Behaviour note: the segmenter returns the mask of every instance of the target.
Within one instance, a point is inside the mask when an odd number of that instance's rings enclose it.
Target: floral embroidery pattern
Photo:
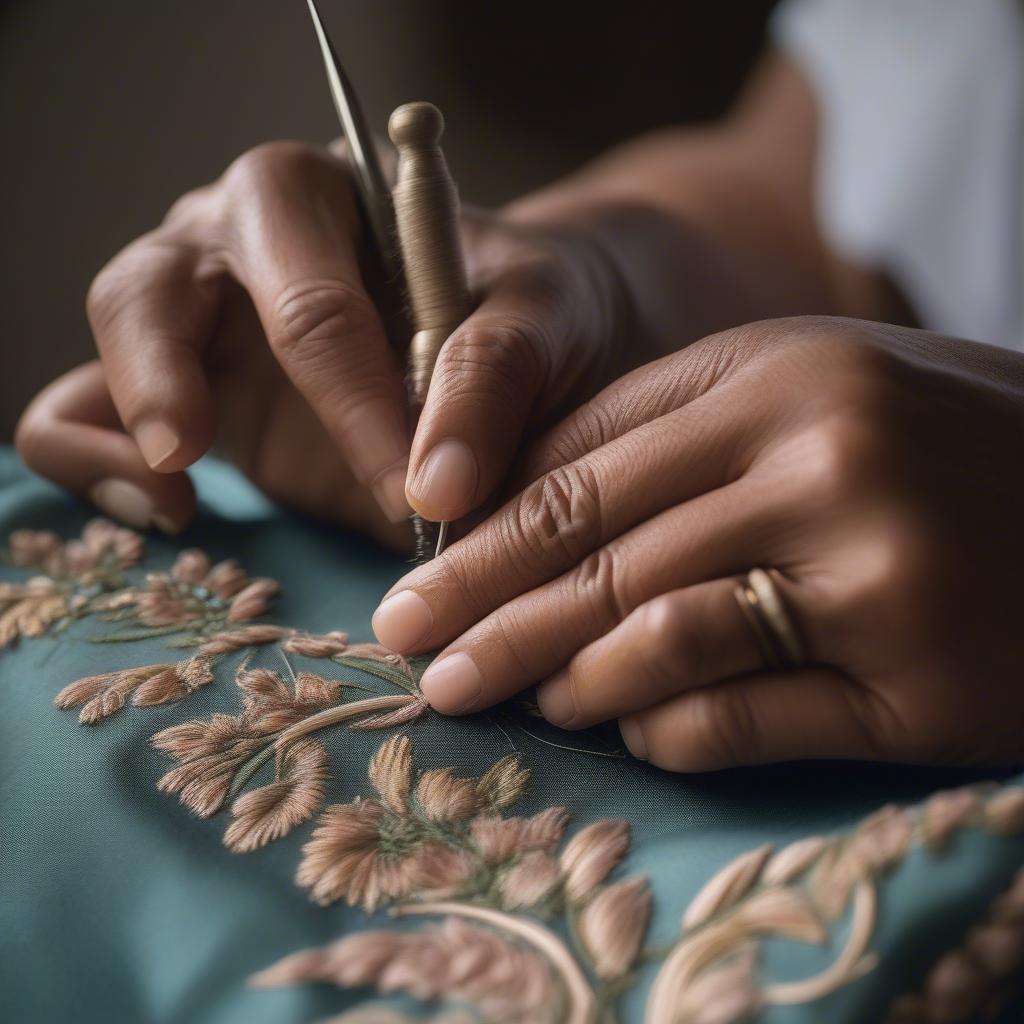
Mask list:
[[[1024,789],[980,786],[935,794],[919,808],[886,807],[865,819],[849,835],[804,838],[776,852],[767,844],[740,856],[714,876],[694,898],[683,917],[681,938],[666,957],[649,993],[645,1020],[651,1024],[704,1024],[749,1020],[766,1006],[813,1002],[871,970],[878,959],[868,948],[875,926],[878,878],[901,862],[915,845],[940,853],[958,830],[973,826],[1004,837],[1024,833]],[[772,935],[819,945],[827,939],[827,925],[836,921],[852,903],[852,919],[845,947],[829,967],[813,978],[763,985],[756,976],[758,940]]]
[[[182,551],[170,569],[136,578],[144,547],[138,534],[95,519],[71,542],[44,531],[19,530],[10,536],[9,562],[38,573],[22,582],[0,583],[0,646],[64,630],[85,617],[112,624],[112,632],[89,638],[100,643],[167,637],[168,646],[192,649],[182,660],[119,670],[75,680],[54,701],[92,726],[130,703],[142,707],[177,700],[214,681],[222,658],[242,654],[233,674],[241,702],[238,715],[218,714],[162,729],[150,741],[173,762],[157,785],[202,818],[231,805],[224,843],[235,853],[256,850],[320,814],[303,851],[296,879],[315,901],[433,919],[414,931],[375,930],[345,936],[328,947],[296,953],[254,977],[261,986],[317,981],[462,1004],[430,1019],[448,1024],[481,1020],[528,1024],[608,1024],[642,964],[658,964],[644,1014],[648,1024],[722,1024],[750,1020],[767,1006],[812,1002],[872,970],[878,880],[916,847],[941,856],[957,831],[974,827],[1002,837],[1024,833],[1024,789],[977,786],[936,794],[918,808],[885,807],[846,835],[805,838],[777,851],[767,844],[738,857],[709,880],[684,911],[678,938],[666,951],[643,950],[653,897],[646,877],[612,878],[630,848],[629,826],[624,821],[597,821],[566,838],[570,814],[558,806],[524,818],[507,813],[525,792],[531,773],[516,756],[504,757],[478,778],[461,778],[450,768],[414,772],[412,742],[402,734],[385,739],[368,765],[373,795],[323,809],[330,777],[329,753],[316,734],[327,727],[384,730],[407,726],[429,710],[417,686],[425,661],[407,660],[375,644],[351,644],[341,631],[318,635],[250,621],[265,613],[278,588],[272,580],[251,578],[232,560],[213,565],[201,550]],[[1024,964],[1024,875],[963,944],[937,964],[920,995],[903,997],[892,1006],[888,1024],[967,1020]],[[809,979],[771,984],[758,976],[759,944],[767,936],[820,945],[850,907],[851,922],[844,946],[828,968]],[[360,671],[388,685],[389,693],[368,692],[362,683],[291,670],[289,653]],[[404,1024],[415,1019],[384,1005],[365,1005],[336,1019],[336,1024]],[[249,665],[256,648],[276,648],[290,675]],[[252,787],[261,769],[273,762],[273,780]],[[950,999],[964,1011],[951,1017]]]
[[[326,980],[342,987],[374,985],[382,992],[402,992],[421,999],[453,999],[473,1005],[485,1020],[585,1023],[609,1014],[616,997],[632,983],[631,970],[640,953],[652,906],[648,881],[640,876],[605,884],[629,848],[629,829],[625,821],[600,821],[577,832],[558,853],[570,818],[564,807],[551,807],[527,818],[503,814],[523,794],[531,774],[514,755],[501,759],[478,779],[458,778],[449,768],[423,771],[413,783],[412,744],[406,736],[395,736],[382,744],[368,766],[375,797],[327,808],[305,847],[296,880],[320,903],[340,901],[371,911],[387,905],[395,915],[442,915],[442,921],[411,932],[372,931],[346,937],[326,949],[297,953],[257,976],[253,983],[264,986]],[[573,950],[543,922],[560,916],[569,920]]]

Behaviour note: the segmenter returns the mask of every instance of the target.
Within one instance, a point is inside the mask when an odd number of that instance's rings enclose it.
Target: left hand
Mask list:
[[[618,717],[629,749],[664,769],[693,770],[812,757],[967,763],[1024,760],[1024,645],[1020,641],[1020,597],[1024,559],[1024,357],[978,344],[866,321],[805,318],[757,323],[719,334],[628,374],[594,398],[535,446],[523,469],[524,490],[466,537],[395,584],[373,620],[380,641],[407,654],[443,648],[421,682],[425,696],[441,712],[481,710],[543,679],[537,699],[548,720],[571,729]],[[807,651],[807,667],[771,673],[733,595],[737,577],[755,566],[770,568]]]

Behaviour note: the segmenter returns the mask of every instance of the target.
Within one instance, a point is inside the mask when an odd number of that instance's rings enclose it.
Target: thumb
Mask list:
[[[405,495],[415,510],[429,520],[457,520],[478,507],[503,481],[529,421],[550,415],[597,362],[600,332],[589,322],[581,324],[569,288],[561,287],[552,269],[532,267],[502,275],[482,305],[450,336],[439,355],[411,451]]]

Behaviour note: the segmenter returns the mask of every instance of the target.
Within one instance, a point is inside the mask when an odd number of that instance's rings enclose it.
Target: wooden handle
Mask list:
[[[460,240],[458,193],[439,144],[445,126],[441,112],[429,102],[404,104],[393,112],[389,122],[389,135],[398,152],[397,182],[392,192],[398,238],[402,252],[414,334],[409,348],[408,389],[414,407],[422,407],[439,350],[453,330],[470,314],[471,306]]]

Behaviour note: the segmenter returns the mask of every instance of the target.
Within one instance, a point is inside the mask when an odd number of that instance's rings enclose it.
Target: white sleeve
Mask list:
[[[800,65],[814,89],[821,116],[817,181],[819,217],[826,236],[839,251],[855,260],[887,270],[903,290],[927,328],[1024,350],[1024,4],[1011,0],[787,0],[773,16],[772,33],[776,46]]]

